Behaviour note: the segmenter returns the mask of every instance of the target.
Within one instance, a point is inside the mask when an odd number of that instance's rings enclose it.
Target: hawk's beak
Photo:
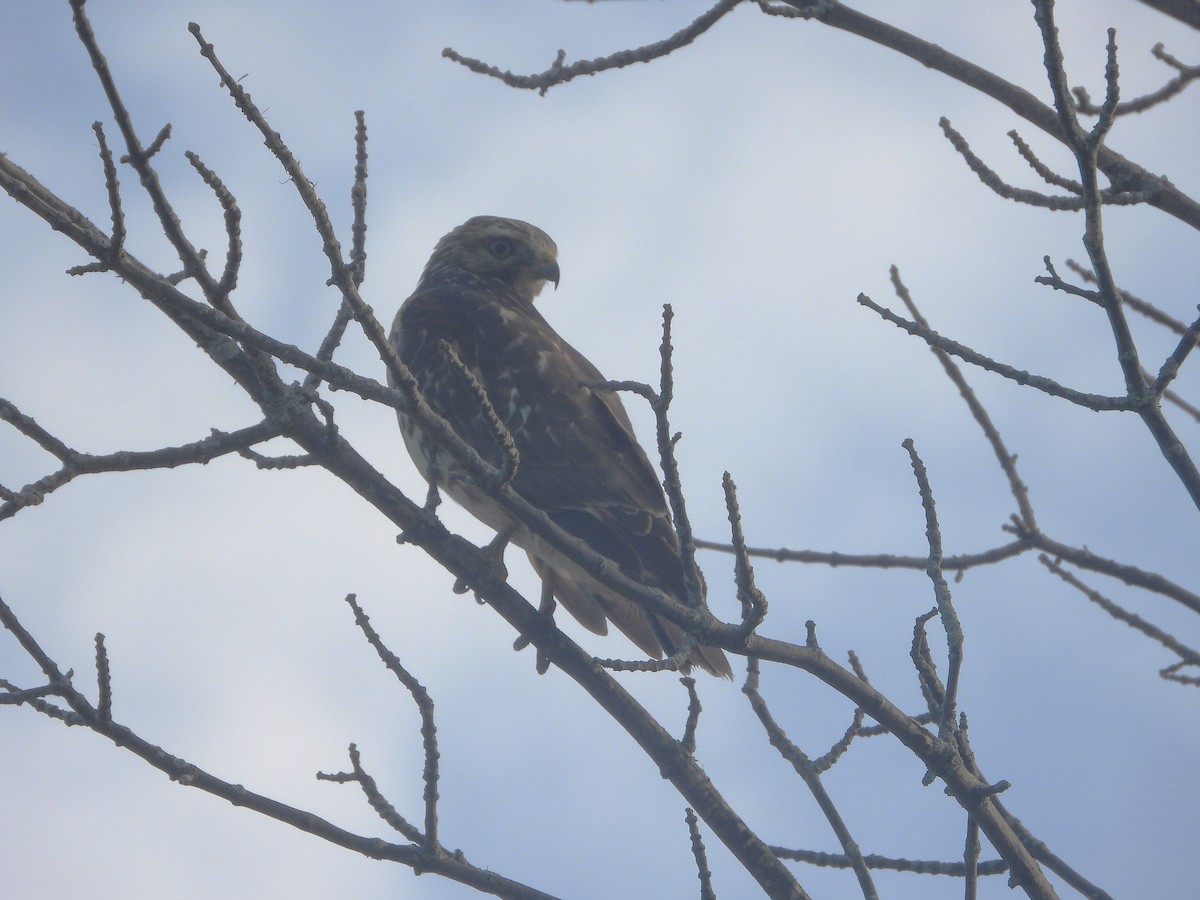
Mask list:
[[[556,259],[550,259],[536,270],[537,275],[547,281],[553,282],[557,290],[560,278],[560,270]]]

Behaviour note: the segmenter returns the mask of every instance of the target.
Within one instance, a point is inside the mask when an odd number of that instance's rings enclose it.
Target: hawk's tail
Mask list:
[[[607,620],[611,622],[650,658],[659,659],[671,654],[683,644],[686,634],[678,625],[651,613],[635,602],[602,586],[598,582],[583,583],[569,574],[556,570],[530,552],[529,557],[535,570],[544,581],[550,583],[555,597],[580,623],[596,634],[607,634]],[[691,649],[683,670],[687,672],[693,664],[718,677],[733,678],[733,672],[727,657],[720,648],[698,644]]]

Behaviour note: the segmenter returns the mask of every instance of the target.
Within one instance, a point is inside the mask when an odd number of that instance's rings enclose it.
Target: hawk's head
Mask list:
[[[552,280],[557,288],[560,275],[557,260],[557,249],[553,240],[537,227],[523,221],[489,216],[479,216],[470,219],[444,236],[437,245],[422,275],[422,284],[448,274],[465,273],[476,278],[498,280],[524,301],[531,304],[546,282]]]

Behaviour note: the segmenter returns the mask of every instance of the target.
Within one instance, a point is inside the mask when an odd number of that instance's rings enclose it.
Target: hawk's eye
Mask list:
[[[505,238],[494,238],[489,242],[488,247],[489,251],[494,258],[501,259],[508,257],[513,251],[513,245],[511,241]]]

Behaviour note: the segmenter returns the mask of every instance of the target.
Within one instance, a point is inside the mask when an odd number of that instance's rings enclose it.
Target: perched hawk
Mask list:
[[[579,382],[604,380],[595,366],[557,334],[533,305],[546,281],[559,282],[556,245],[542,230],[522,221],[480,215],[453,230],[438,242],[414,293],[401,305],[389,338],[431,405],[482,458],[497,466],[502,456],[469,382],[450,360],[443,340],[483,388],[492,407],[515,441],[520,460],[511,485],[515,492],[636,582],[660,589],[679,603],[686,602],[680,549],[658,478],[634,435],[628,416],[615,392],[584,387]],[[430,436],[402,413],[398,415],[407,449],[424,477],[441,488],[476,517],[524,549],[543,582],[543,597],[553,596],[588,629],[604,635],[610,620],[651,658],[676,650],[684,636],[679,627],[607,588],[513,520]],[[718,647],[696,646],[688,661],[716,675],[733,676],[727,659]]]

